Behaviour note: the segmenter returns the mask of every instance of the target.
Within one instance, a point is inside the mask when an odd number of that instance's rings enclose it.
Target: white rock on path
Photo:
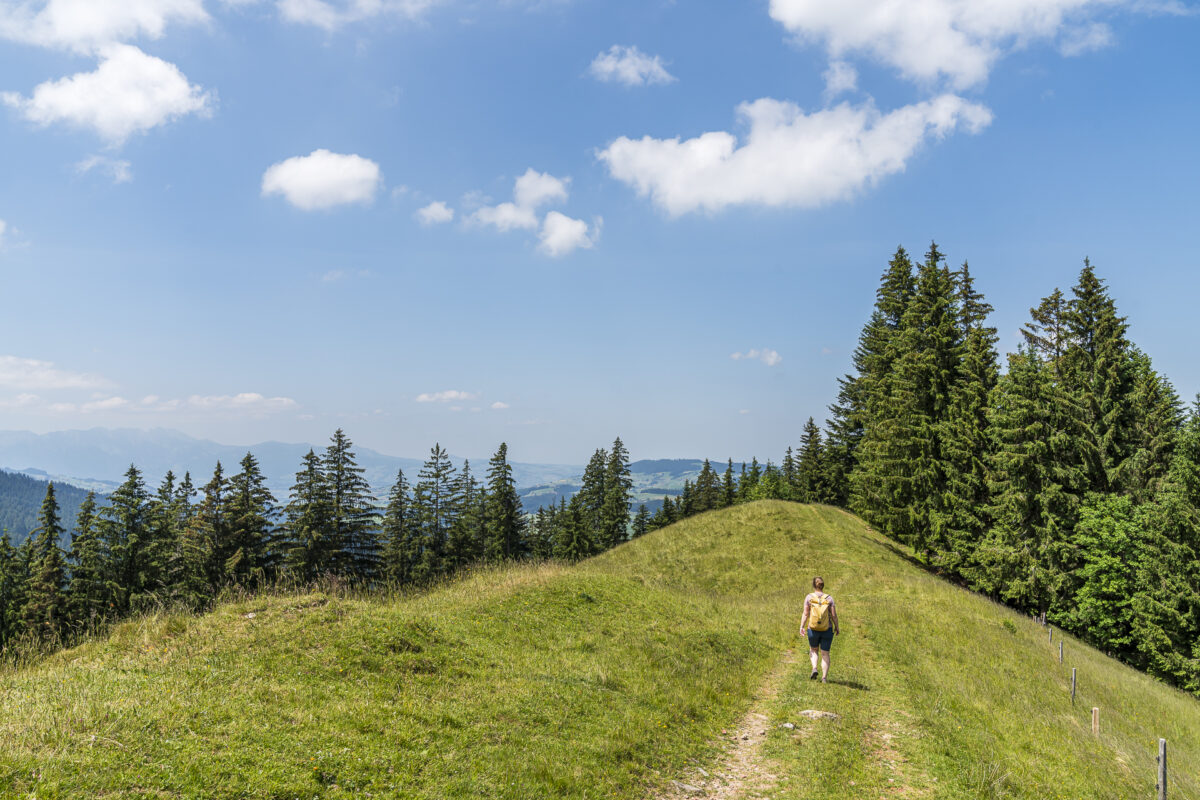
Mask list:
[[[800,715],[810,719],[825,719],[836,720],[840,719],[840,715],[831,712],[816,710],[805,710],[800,712]]]

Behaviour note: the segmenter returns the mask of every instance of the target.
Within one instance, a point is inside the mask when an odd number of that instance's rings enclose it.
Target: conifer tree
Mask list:
[[[27,579],[21,568],[20,553],[12,544],[8,531],[4,530],[0,535],[0,649],[18,636],[22,630],[20,612],[24,605],[25,589],[23,582]]]
[[[181,552],[183,566],[180,585],[175,587],[178,595],[191,606],[200,607],[212,600],[220,589],[227,585],[224,563],[230,554],[232,539],[228,514],[228,484],[222,465],[218,460],[211,479],[201,490],[201,497],[187,526],[181,535]]]
[[[638,510],[633,519],[632,524],[632,537],[635,538],[642,536],[649,531],[649,514],[645,504],[640,504]]]
[[[1155,371],[1149,356],[1133,347],[1131,360],[1132,386],[1129,402],[1132,410],[1131,453],[1124,467],[1122,479],[1125,491],[1138,503],[1150,502],[1158,493],[1172,463],[1173,452],[1183,419],[1181,402],[1169,380]]]
[[[723,494],[720,480],[708,459],[705,459],[693,490],[693,507],[694,513],[701,513],[722,507],[723,503]]]
[[[507,459],[508,453],[507,443],[502,442],[490,461],[487,475],[486,512],[487,525],[486,558],[492,561],[516,559],[527,555],[525,536],[526,524],[521,502],[513,477],[512,468]]]
[[[727,468],[724,474],[722,484],[722,507],[728,507],[734,505],[737,499],[737,489],[736,480],[734,476],[732,460],[731,458],[727,460]]]
[[[398,469],[396,480],[389,494],[388,501],[383,518],[381,536],[382,540],[381,563],[383,573],[389,580],[401,585],[410,583],[413,578],[413,571],[421,556],[419,532],[409,486],[402,469]]]
[[[68,607],[65,589],[66,580],[64,559],[59,544],[64,532],[60,522],[59,509],[52,481],[48,486],[38,517],[38,527],[29,535],[34,542],[29,587],[22,612],[24,628],[42,641],[55,641],[66,631],[68,619]]]
[[[757,497],[756,493],[759,482],[762,476],[762,469],[758,463],[757,458],[753,458],[749,470],[747,470],[744,461],[742,465],[742,470],[738,486],[738,502],[748,502]]]
[[[302,469],[296,475],[295,483],[290,492],[288,505],[284,508],[284,564],[301,581],[311,581],[333,569],[338,545],[334,537],[332,519],[332,500],[328,482],[322,468],[321,460],[311,448],[303,459]]]
[[[102,544],[97,527],[97,513],[95,493],[89,490],[77,513],[70,554],[68,558],[70,577],[68,589],[70,618],[85,630],[93,629],[109,612],[109,600],[105,576],[106,572]]]
[[[557,522],[558,538],[555,548],[555,557],[570,562],[578,561],[595,554],[598,550],[595,540],[591,537],[591,532],[585,522],[584,507],[577,494],[567,506],[561,507]]]
[[[803,431],[798,463],[792,483],[794,500],[804,503],[814,503],[827,502],[830,493],[826,489],[825,480],[827,476],[824,449],[820,430],[816,425],[813,418],[809,417],[804,427]]]
[[[612,548],[626,540],[628,533],[633,484],[628,453],[621,439],[617,437],[614,441],[605,463],[603,499],[600,514],[601,519],[599,543],[602,549]]]
[[[555,510],[552,505],[549,509],[539,506],[532,522],[529,526],[528,541],[529,554],[532,558],[540,561],[552,558],[554,554],[555,530]]]
[[[377,572],[379,561],[378,515],[368,482],[363,476],[364,468],[358,467],[349,437],[340,428],[335,431],[322,458],[321,465],[329,490],[331,534],[335,540],[333,568],[337,571],[359,579],[371,579]]]
[[[278,563],[275,532],[276,500],[266,485],[266,480],[254,455],[248,451],[240,463],[240,470],[229,482],[228,510],[229,540],[227,548],[221,553],[222,565],[226,579],[236,585],[251,587],[259,584],[273,573]]]
[[[831,417],[827,425],[829,432],[827,447],[827,477],[829,497],[840,507],[849,507],[852,475],[857,469],[859,462],[858,450],[865,434],[872,405],[883,402],[884,380],[889,374],[896,352],[893,342],[900,328],[906,310],[915,288],[913,264],[904,248],[898,247],[881,278],[872,315],[861,332],[852,360],[855,373],[839,379],[838,399],[830,407]]]
[[[1123,490],[1127,459],[1132,455],[1133,435],[1132,407],[1129,401],[1132,390],[1132,363],[1125,318],[1117,315],[1116,305],[1086,258],[1085,263],[1064,316],[1070,346],[1064,356],[1064,379],[1085,412],[1088,425],[1085,429],[1087,452],[1096,454],[1098,459],[1084,462],[1090,488],[1095,491]]]
[[[603,515],[605,506],[608,452],[599,448],[593,454],[585,468],[581,481],[580,489],[572,500],[578,500],[578,509],[582,523],[587,529],[589,539],[594,542],[604,541],[605,531]]]
[[[950,574],[961,574],[990,525],[987,510],[991,502],[989,487],[989,465],[993,459],[994,439],[989,430],[989,405],[999,374],[995,349],[996,329],[985,324],[992,308],[975,289],[968,265],[965,261],[957,274],[960,322],[963,347],[958,382],[951,388],[951,401],[947,419],[943,427],[944,451],[947,462],[944,508],[948,518],[940,540],[934,543],[940,566]]]
[[[430,456],[421,469],[414,492],[414,510],[420,536],[420,558],[413,570],[413,579],[419,582],[429,581],[444,573],[446,569],[445,559],[448,536],[455,519],[455,470],[445,450],[435,443]]]
[[[125,480],[109,498],[109,505],[100,512],[99,533],[107,559],[106,592],[109,596],[116,616],[126,616],[130,611],[146,607],[153,603],[157,591],[161,588],[162,560],[163,553],[157,549],[149,517],[149,499],[140,470],[132,464],[125,474]]]
[[[447,533],[444,566],[445,571],[451,572],[475,563],[484,557],[487,540],[485,496],[471,470],[469,460],[465,460],[451,485],[451,499],[449,503],[453,520]]]

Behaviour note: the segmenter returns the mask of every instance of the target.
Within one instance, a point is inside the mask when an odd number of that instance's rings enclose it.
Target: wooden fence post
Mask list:
[[[1053,629],[1051,625],[1048,629],[1048,641],[1052,643],[1053,641]]]
[[[1061,639],[1060,640],[1059,645],[1058,662],[1061,664],[1063,661],[1063,643]]]
[[[1158,772],[1156,788],[1157,788],[1157,800],[1166,800],[1167,796],[1167,770],[1166,739],[1159,738],[1158,751],[1159,753],[1157,758]]]
[[[1100,717],[1099,719],[1100,709],[1097,707],[1093,707],[1092,712],[1092,729],[1093,735],[1098,736],[1100,731]]]
[[[1074,705],[1076,692],[1076,668],[1072,668],[1071,685],[1071,699],[1072,705]]]

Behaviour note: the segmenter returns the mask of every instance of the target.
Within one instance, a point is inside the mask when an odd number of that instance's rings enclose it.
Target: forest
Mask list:
[[[458,470],[438,444],[413,480],[400,470],[385,503],[373,497],[344,430],[336,430],[324,452],[306,454],[285,503],[272,496],[254,456],[247,453],[232,476],[219,463],[203,487],[169,472],[154,490],[134,465],[103,506],[87,495],[67,532],[53,484],[47,490],[35,530],[20,547],[0,536],[0,647],[55,647],[126,615],[160,607],[206,608],[226,592],[333,579],[369,586],[423,586],[474,564],[526,559],[577,561],[689,516],[761,498],[845,507],[911,550],[924,567],[977,592],[1049,621],[1113,655],[1178,687],[1200,693],[1200,402],[1186,408],[1169,381],[1128,338],[1128,325],[1089,261],[1068,296],[1056,288],[1034,309],[1022,330],[1024,343],[1001,370],[989,306],[965,263],[953,270],[935,244],[920,263],[898,248],[881,277],[874,305],[823,431],[809,416],[796,448],[787,447],[780,465],[726,461],[721,473],[706,460],[697,478],[651,516],[644,505],[632,510],[629,454],[620,438],[592,455],[575,496],[527,514],[516,491],[506,444],[501,444],[478,479],[467,462]]]

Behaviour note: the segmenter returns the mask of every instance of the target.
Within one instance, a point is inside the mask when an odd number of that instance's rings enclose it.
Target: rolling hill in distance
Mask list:
[[[84,494],[65,487],[108,493],[118,486],[131,463],[142,471],[148,487],[155,487],[169,469],[179,476],[189,471],[197,488],[207,482],[218,460],[230,474],[248,450],[257,457],[275,499],[285,504],[303,456],[311,449],[321,452],[326,444],[266,442],[245,446],[222,444],[162,428],[148,430],[95,428],[38,434],[27,431],[0,431],[0,469],[40,481],[40,489],[8,479],[0,484],[0,518],[18,542],[32,529],[48,481],[54,481],[59,489],[60,506],[73,525],[74,513]],[[584,466],[512,462],[514,478],[527,511],[532,512],[542,505],[558,504],[560,497],[570,498],[579,488]],[[658,509],[664,496],[679,494],[685,480],[694,480],[704,462],[698,459],[642,460],[630,464],[634,482],[633,507],[645,502],[650,513]],[[397,457],[356,445],[355,454],[376,497],[384,501],[400,468],[414,484],[425,458]],[[471,464],[476,475],[482,478],[487,460],[480,458]],[[459,469],[464,459],[451,457]]]

